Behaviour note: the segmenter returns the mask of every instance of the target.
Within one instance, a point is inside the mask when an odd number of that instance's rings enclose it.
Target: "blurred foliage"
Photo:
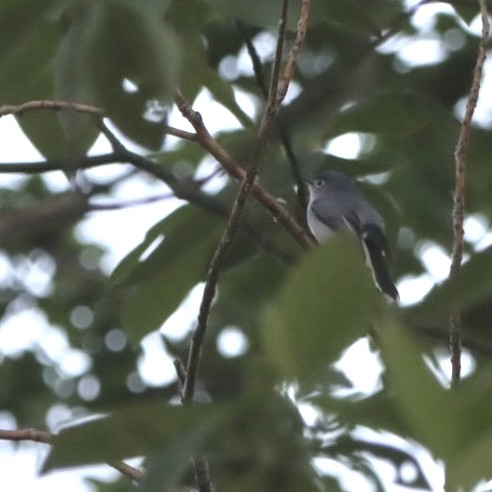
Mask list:
[[[8,326],[24,312],[32,314],[26,323],[46,325],[46,338],[0,356],[0,410],[10,412],[19,426],[59,429],[61,422],[92,414],[100,417],[62,426],[44,468],[48,470],[143,455],[148,474],[140,490],[186,490],[194,484],[189,458],[198,453],[207,457],[216,490],[274,491],[340,490],[344,487],[333,467],[313,466],[322,458],[364,478],[377,491],[391,486],[374,464],[379,459],[394,466],[394,485],[431,490],[439,471],[421,464],[422,447],[446,465],[447,490],[470,489],[481,480],[491,479],[492,425],[490,418],[492,327],[491,252],[466,244],[469,261],[455,279],[436,286],[426,298],[410,308],[389,307],[372,287],[358,248],[346,237],[304,254],[289,234],[253,199],[246,205],[244,227],[236,235],[222,270],[203,350],[197,399],[214,403],[177,407],[178,383],[152,388],[138,373],[142,338],[157,332],[197,284],[204,281],[238,186],[228,178],[219,193],[202,193],[154,225],[109,277],[100,266],[105,252],[96,242],[82,241],[76,231],[90,206],[92,195],[112,197],[125,177],[94,183],[85,175],[88,200],[75,192],[55,192],[45,179],[30,172],[15,185],[0,188],[0,309],[0,345],[17,337]],[[294,79],[297,91],[283,106],[278,121],[288,136],[302,176],[330,168],[363,179],[360,186],[386,219],[396,277],[403,279],[425,273],[420,246],[429,242],[448,252],[452,250],[451,195],[454,184],[454,150],[459,129],[458,109],[468,93],[479,38],[468,28],[477,15],[478,2],[448,1],[421,31],[401,0],[313,0],[310,26]],[[237,119],[240,128],[222,130],[215,139],[240,162],[247,162],[265,100],[247,54],[246,43],[251,40],[258,50],[263,79],[269,80],[281,2],[252,0],[1,0],[0,11],[0,106],[37,99],[59,99],[100,106],[115,128],[144,155],[200,193],[200,183],[192,178],[208,153],[187,139],[169,147],[163,131],[176,86],[192,102],[205,90]],[[36,111],[15,116],[25,135],[47,160],[69,171],[82,162],[100,132],[92,116],[67,112]],[[486,226],[492,213],[491,121],[482,120],[472,135],[466,202],[469,213],[480,214]],[[277,139],[270,140],[259,166],[261,183],[302,222],[304,213],[296,195],[288,154]],[[448,389],[439,360],[447,343],[447,317],[458,306],[462,308],[463,342],[475,364],[472,374],[453,392]],[[335,363],[350,345],[365,337],[385,368],[374,392],[361,394]],[[341,158],[324,150],[331,139],[357,132],[361,149],[356,158]],[[238,328],[247,342],[245,352],[231,358],[218,349],[218,341],[228,326]],[[427,38],[440,54],[431,62],[405,58],[402,51]],[[71,374],[53,349],[58,342],[87,362]],[[189,338],[161,337],[168,355],[186,360]],[[300,2],[290,1],[287,44],[293,40]],[[91,481],[99,491],[129,490],[126,477],[113,484]],[[254,115],[243,107],[237,93],[247,94],[254,107]],[[43,272],[45,287],[34,286],[31,272]],[[305,419],[300,409],[307,404],[316,413],[313,419]],[[402,468],[410,463],[416,473],[409,479]],[[205,124],[214,119],[213,109],[202,113]],[[396,34],[382,44],[377,40],[390,30]],[[360,429],[375,431],[361,439]],[[366,360],[355,361],[364,372]]]

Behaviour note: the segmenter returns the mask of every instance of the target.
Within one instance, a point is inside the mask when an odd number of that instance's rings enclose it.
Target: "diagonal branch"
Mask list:
[[[180,92],[177,92],[175,96],[176,104],[183,115],[193,126],[197,135],[197,142],[214,157],[233,178],[242,181],[247,173],[224,148],[211,136],[202,120],[200,113],[194,111]],[[284,227],[303,248],[309,248],[314,243],[303,228],[291,214],[270,194],[255,180],[251,188],[251,194],[270,212],[274,219],[283,225]]]
[[[464,247],[464,231],[463,227],[465,203],[465,190],[467,155],[471,132],[472,120],[479,96],[484,64],[486,59],[490,27],[489,23],[486,0],[479,0],[482,24],[482,30],[479,48],[474,70],[470,92],[455,151],[455,187],[453,199],[453,208],[452,213],[454,234],[452,260],[450,270],[449,277],[453,278],[460,268],[462,263]],[[450,315],[449,330],[449,340],[451,352],[452,376],[452,383],[455,387],[459,383],[461,374],[461,324],[459,307]]]
[[[246,201],[249,192],[251,188],[251,184],[246,177],[243,180],[231,212],[230,218],[217,248],[211,261],[207,275],[207,279],[199,311],[197,327],[193,335],[189,351],[184,384],[183,387],[182,396],[184,401],[189,401],[193,398],[198,370],[202,346],[206,331],[210,310],[215,294],[218,281],[220,268],[237,229],[242,210]]]

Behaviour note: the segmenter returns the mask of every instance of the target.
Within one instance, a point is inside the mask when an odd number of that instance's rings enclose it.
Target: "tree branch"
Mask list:
[[[463,224],[464,220],[467,153],[470,139],[473,115],[476,107],[479,95],[483,70],[487,52],[489,33],[489,24],[486,0],[479,0],[482,24],[482,33],[469,96],[454,155],[455,159],[455,187],[453,199],[453,208],[452,212],[454,237],[452,259],[449,276],[453,278],[460,268],[462,263],[464,247],[464,233]],[[459,383],[461,375],[461,329],[460,312],[459,307],[450,315],[449,330],[449,340],[451,352],[452,376],[452,383],[454,387]]]
[[[276,99],[276,103],[279,107],[285,97],[291,80],[294,74],[296,62],[303,45],[307,31],[309,19],[310,7],[310,0],[302,0],[301,6],[301,10],[297,26],[296,38],[291,48],[288,58],[281,80],[280,79]]]
[[[0,106],[0,117],[11,114],[20,116],[25,113],[30,111],[51,110],[57,111],[61,110],[65,110],[91,114],[99,117],[103,115],[104,111],[100,108],[90,105],[65,101],[45,100],[32,100],[19,105],[4,105]]]
[[[194,133],[183,130],[169,126],[167,126],[164,131],[168,134],[182,139],[194,142],[197,142],[197,135]]]
[[[280,103],[279,104],[277,95],[279,87],[279,82],[282,60],[286,31],[288,8],[288,0],[283,0],[281,16],[280,17],[275,54],[272,66],[272,70],[268,92],[266,107],[261,121],[258,133],[259,138],[261,139],[268,134],[276,117]]]
[[[203,295],[199,311],[197,326],[193,335],[189,351],[186,369],[186,375],[182,395],[184,401],[191,401],[193,398],[203,342],[207,327],[210,310],[215,295],[220,269],[223,261],[230,245],[235,232],[237,228],[239,219],[251,186],[245,176],[242,183],[231,212],[230,218],[218,246],[210,263]]]
[[[24,441],[30,441],[53,445],[54,435],[48,432],[34,429],[26,429],[10,430],[0,429],[0,440],[15,441],[15,442]],[[139,470],[121,461],[117,462],[112,462],[107,464],[129,478],[138,482],[142,481],[143,477],[143,473]]]

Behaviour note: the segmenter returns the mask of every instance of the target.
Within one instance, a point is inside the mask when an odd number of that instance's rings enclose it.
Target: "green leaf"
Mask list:
[[[480,438],[476,439],[471,445],[462,448],[462,452],[458,453],[452,460],[447,461],[447,485],[451,487],[459,487],[460,490],[471,490],[482,480],[491,480],[492,474],[490,467],[490,458],[492,451],[492,430],[489,425],[488,429],[483,429]],[[474,418],[470,414],[468,418]]]
[[[399,406],[401,414],[413,428],[416,436],[433,452],[443,458],[453,455],[462,433],[462,426],[465,420],[460,408],[459,401],[455,395],[441,387],[425,366],[421,355],[411,338],[394,322],[387,321],[381,325],[379,336],[381,341],[382,355],[386,366],[390,391],[395,392],[395,403]]]
[[[53,59],[60,37],[58,24],[43,19],[12,46],[0,59],[0,103],[17,104],[36,99],[52,99],[54,94],[53,79]],[[61,148],[65,146],[65,137],[57,115],[53,112],[29,112],[16,119],[24,132],[36,148],[46,157],[59,157]]]
[[[353,428],[358,425],[362,425],[375,430],[384,430],[402,436],[407,436],[414,437],[413,428],[408,423],[402,414],[396,400],[395,395],[388,391],[381,391],[363,399],[333,397],[328,393],[319,394],[309,401],[323,409],[324,412],[330,414],[336,413],[341,424]]]
[[[203,35],[202,30],[203,26],[210,16],[210,7],[204,2],[200,0],[183,0],[173,3],[166,16],[166,20],[174,29],[180,40],[180,45],[182,49],[183,63],[187,68],[180,81],[180,88],[189,100],[193,99],[204,86],[211,92],[212,96],[235,116],[244,127],[251,128],[253,124],[251,120],[236,102],[232,85],[220,77],[216,70],[211,67],[203,43]]]
[[[69,25],[65,34],[59,45],[55,61],[55,98],[65,101],[70,101],[79,103],[94,104],[95,100],[91,87],[87,80],[89,39],[96,19],[97,11],[94,3],[81,1],[71,4],[71,8],[65,12],[65,20]],[[65,151],[61,152],[62,156],[68,158],[68,162],[75,161],[84,155],[93,143],[99,132],[94,116],[70,111],[60,111],[58,115],[66,137]]]
[[[143,117],[150,103],[157,100],[161,105],[169,102],[172,93],[175,89],[180,65],[177,44],[173,34],[160,17],[159,9],[154,9],[153,5],[129,0],[110,0],[98,5],[98,14],[90,34],[91,47],[89,60],[90,64],[89,76],[95,94],[100,105],[116,125],[124,134],[144,147],[155,149],[161,148],[163,138],[162,121],[155,122]],[[135,85],[135,91],[128,89],[124,84],[129,82]]]
[[[143,492],[159,492],[172,490],[179,485],[179,481],[184,472],[189,466],[193,453],[200,448],[206,438],[210,433],[210,425],[204,426],[200,426],[192,427],[188,430],[184,432],[167,445],[149,457],[146,461],[146,474],[139,490]]]
[[[255,0],[244,0],[240,1],[222,0],[206,0],[207,3],[215,9],[217,13],[256,26],[261,26],[269,28],[277,28],[281,11],[281,2],[268,1],[262,2]],[[287,16],[289,29],[295,29],[299,12],[299,4],[296,2],[291,2],[289,6],[288,17]]]
[[[187,293],[204,278],[213,249],[216,245],[223,225],[222,221],[191,207],[183,207],[172,214],[151,229],[143,242],[124,259],[113,274],[113,282],[122,282],[125,287],[125,300],[122,312],[122,322],[131,341],[136,344],[148,333],[158,328],[177,308]],[[165,239],[145,258],[146,253],[159,239],[159,235]]]
[[[421,304],[410,310],[410,315],[429,321],[439,319],[451,313],[458,305],[462,310],[480,302],[489,300],[492,295],[492,285],[488,276],[484,272],[492,271],[492,247],[485,250],[475,255],[465,264],[461,267],[453,279],[446,281],[440,285],[435,287]]]
[[[43,467],[44,472],[62,468],[120,460],[125,458],[144,455],[160,450],[167,446],[176,449],[176,446],[182,446],[181,452],[200,445],[204,436],[211,432],[217,425],[223,412],[210,406],[175,406],[167,405],[161,402],[125,406],[116,410],[109,415],[89,420],[62,430],[55,436],[52,448]],[[184,435],[184,442],[179,441]]]
[[[36,24],[42,19],[44,21],[51,16],[54,9],[60,2],[60,0],[45,0],[42,2],[32,2],[32,0],[3,0],[0,3],[0,24],[2,28],[0,32],[0,58],[24,38],[28,32],[36,28]]]
[[[335,361],[343,349],[358,338],[366,333],[380,304],[379,295],[371,281],[369,270],[364,266],[361,249],[352,237],[338,237],[321,246],[306,256],[300,265],[294,269],[281,289],[277,301],[268,308],[265,314],[263,331],[265,348],[271,364],[275,366],[283,376],[294,378],[305,378],[314,375],[327,365]]]
[[[325,21],[330,24],[358,30],[368,33],[373,34],[380,30],[370,15],[371,9],[366,5],[356,0],[326,0],[322,2],[314,2],[312,6],[311,18],[316,22]]]
[[[474,4],[465,0],[448,0],[447,4],[448,3],[453,6],[460,17],[469,25],[476,16],[479,15],[479,10],[478,3]]]
[[[449,114],[434,101],[421,94],[411,91],[398,91],[394,90],[378,93],[343,110],[338,114],[327,132],[330,138],[349,132],[385,133],[403,136],[407,136],[431,125],[439,124],[445,127],[452,125],[453,121]]]

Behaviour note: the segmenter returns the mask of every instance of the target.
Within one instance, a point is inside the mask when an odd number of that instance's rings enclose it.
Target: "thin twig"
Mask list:
[[[288,8],[288,0],[283,0],[281,16],[280,17],[275,54],[272,66],[272,70],[268,92],[266,107],[259,127],[258,135],[260,139],[264,138],[269,132],[275,119],[280,104],[277,97],[279,86],[279,82],[286,31]]]
[[[180,389],[180,393],[182,393],[182,388],[185,382],[186,376],[186,369],[184,365],[184,364],[180,358],[176,358],[173,363],[175,367],[176,373],[178,377],[178,382]]]
[[[103,109],[90,105],[65,101],[45,100],[32,100],[19,105],[4,105],[0,106],[0,117],[11,114],[20,116],[25,113],[30,111],[49,110],[53,110],[57,111],[62,110],[67,110],[90,114],[97,116],[101,116],[103,113]]]
[[[186,140],[194,142],[197,142],[197,135],[194,133],[183,130],[170,126],[166,126],[164,132],[167,134]]]
[[[213,487],[211,482],[209,468],[207,460],[201,457],[197,457],[192,459],[195,476],[195,481],[197,488],[199,492],[213,492]]]
[[[65,161],[54,159],[55,160],[28,162],[0,162],[0,174],[5,173],[34,174],[40,174],[45,172],[58,171],[66,168]],[[81,158],[77,163],[79,169],[88,169],[102,165],[119,164],[116,153],[113,152],[104,154],[96,156]]]
[[[48,432],[30,428],[24,429],[12,430],[0,429],[0,440],[15,441],[31,441],[35,442],[48,444],[52,444],[54,436]]]
[[[30,441],[52,445],[54,440],[55,436],[49,432],[28,428],[29,429],[8,430],[4,429],[0,429],[0,440],[15,441],[15,442],[24,441]],[[117,462],[112,462],[107,464],[129,478],[138,482],[142,481],[143,477],[143,473],[139,470],[121,461]]]
[[[94,211],[111,211],[124,209],[133,207],[146,205],[175,197],[175,193],[166,193],[147,197],[139,198],[122,202],[102,203],[96,203],[90,202],[87,207],[89,212]]]
[[[455,186],[452,212],[454,236],[452,258],[449,277],[453,278],[460,268],[462,263],[464,247],[464,230],[463,226],[465,205],[465,189],[467,154],[471,133],[473,116],[479,96],[484,64],[486,58],[489,35],[489,24],[486,0],[479,0],[482,24],[482,31],[478,54],[476,60],[470,92],[455,151]],[[458,306],[450,316],[449,331],[449,339],[451,354],[452,376],[451,380],[454,387],[459,383],[461,375],[461,328],[460,311]]]
[[[428,4],[441,2],[443,0],[422,0],[407,10],[396,15],[394,19],[390,23],[388,28],[382,32],[381,31],[377,32],[374,38],[372,39],[367,47],[367,51],[371,51],[382,44],[396,34],[400,30],[401,26],[423,6]]]
[[[244,42],[246,46],[247,51],[252,63],[253,68],[253,72],[255,76],[257,84],[266,100],[268,97],[268,91],[267,86],[263,72],[262,63],[257,51],[252,42],[246,27],[243,23],[237,20],[236,25],[242,36]]]
[[[303,46],[308,27],[310,8],[310,0],[302,0],[301,5],[301,10],[297,26],[296,38],[291,48],[285,68],[281,80],[280,78],[276,99],[277,106],[280,106],[286,95],[290,82],[293,77],[298,56]]]
[[[280,140],[285,152],[293,178],[296,184],[296,192],[301,210],[303,211],[307,208],[308,199],[301,171],[293,150],[289,136],[287,132],[284,128],[281,122],[277,122],[277,127]],[[268,92],[263,74],[263,70],[261,60],[248,34],[246,27],[240,22],[236,20],[236,24],[243,38],[249,56],[251,60],[257,84],[265,98],[268,98]]]
[[[194,333],[190,346],[188,357],[185,382],[182,395],[184,401],[189,401],[193,398],[200,359],[203,342],[207,327],[209,313],[215,294],[219,275],[219,271],[237,228],[240,216],[251,186],[245,176],[245,178],[242,183],[231,212],[230,218],[222,237],[211,261],[207,275],[207,280],[205,286],[199,311],[197,326]]]

